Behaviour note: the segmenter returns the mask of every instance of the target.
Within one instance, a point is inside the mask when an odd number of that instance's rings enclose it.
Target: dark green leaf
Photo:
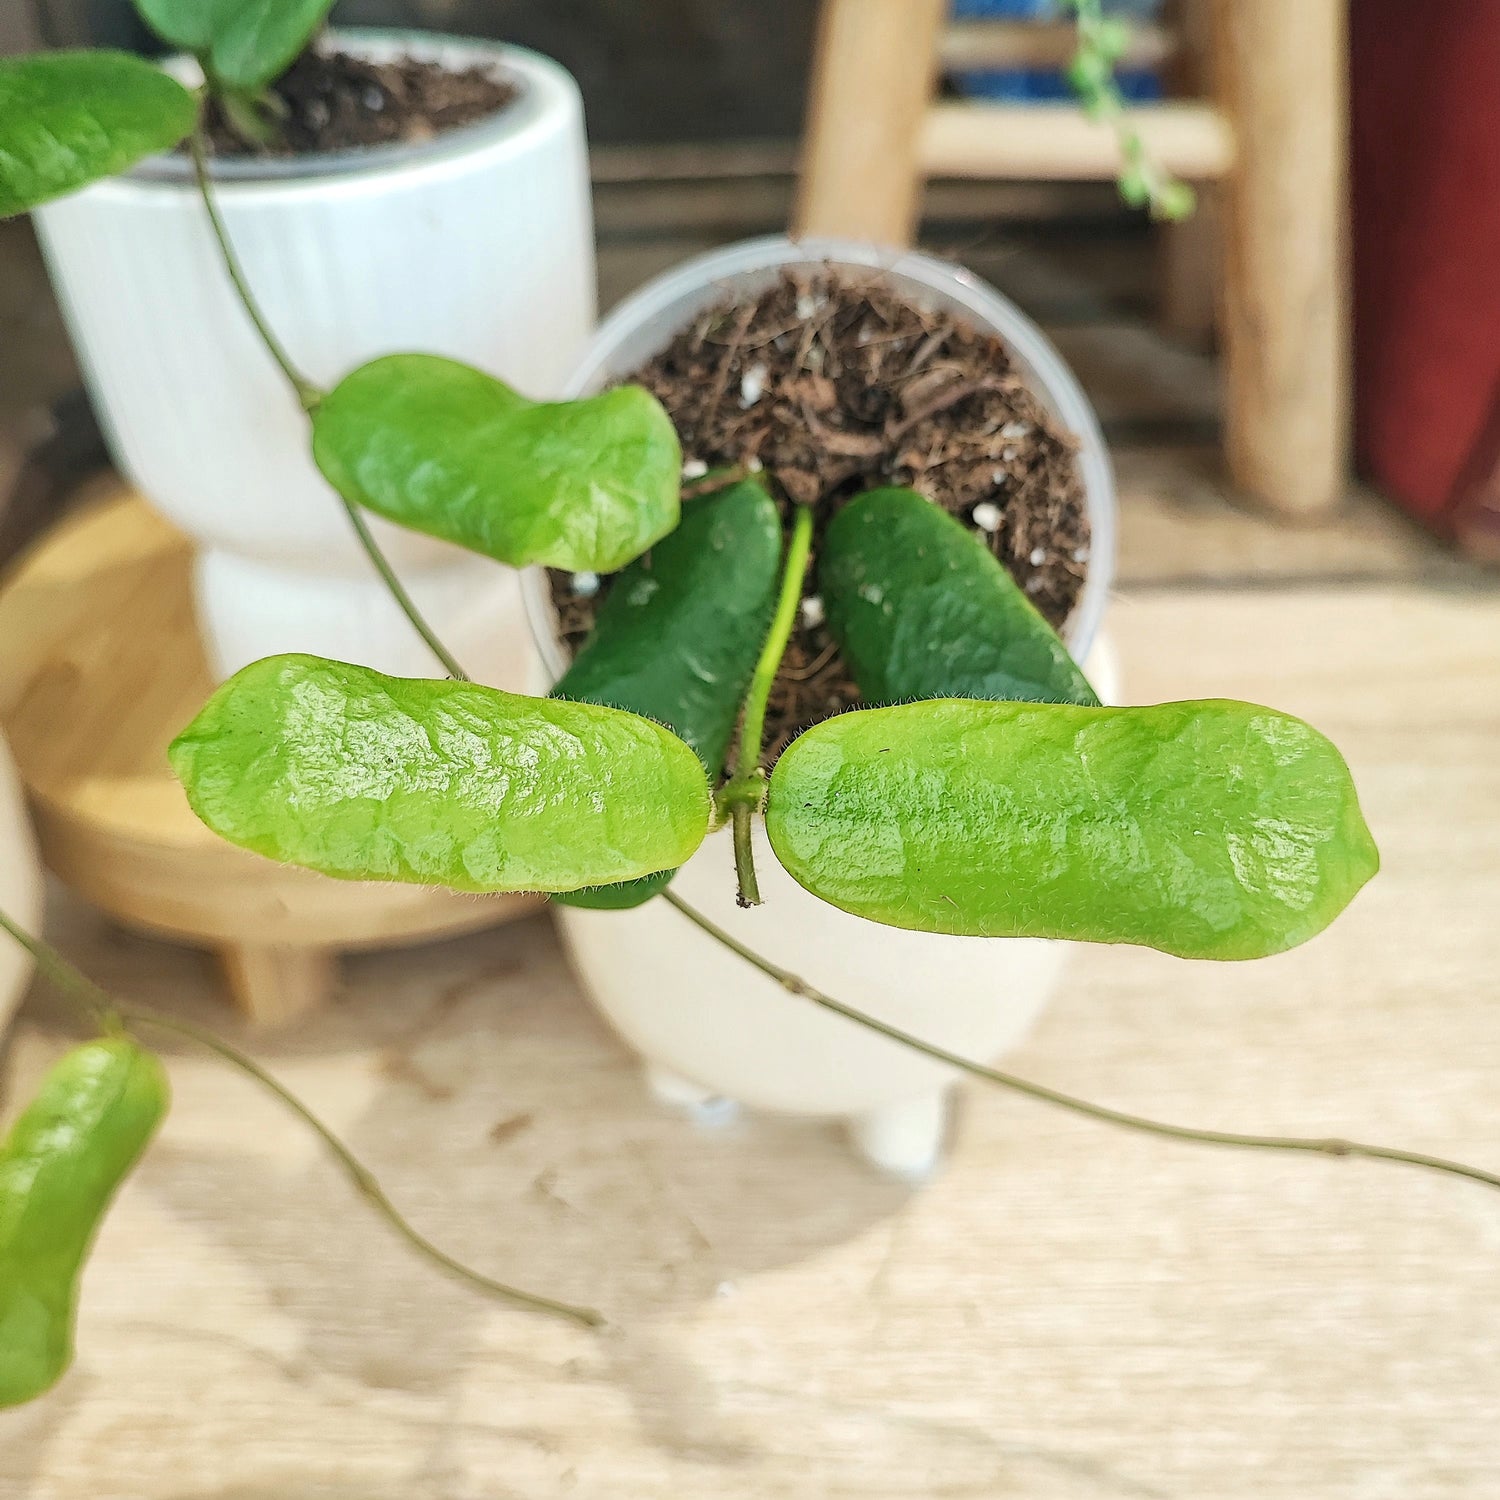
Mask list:
[[[679,517],[680,446],[672,423],[658,402],[640,387],[620,387],[578,402],[532,403],[490,376],[463,364],[429,355],[393,355],[369,363],[345,378],[314,412],[314,455],[325,476],[345,498],[403,525],[517,566],[539,563],[572,570],[614,572],[671,531]]]
[[[770,617],[775,597],[782,537],[777,510],[762,485],[750,480],[686,505],[678,528],[620,574],[598,612],[592,635],[552,693],[557,697],[607,705],[648,716],[669,726],[697,752],[711,778],[718,778]],[[666,885],[673,871],[657,877],[561,897],[568,904],[616,909],[642,904]]]
[[[868,492],[847,505],[831,522],[820,550],[819,582],[828,624],[867,703],[880,704],[947,697],[1098,705],[1098,698],[1056,634],[987,548],[957,521],[913,491],[893,488]]]
[[[170,45],[199,56],[214,81],[244,90],[258,90],[281,74],[302,51],[330,9],[334,0],[134,0],[136,8],[149,26]]]
[[[558,893],[551,898],[558,904],[589,910],[629,910],[644,904],[667,887],[678,872],[675,867],[654,874],[610,885],[589,885],[574,891]]]
[[[171,759],[196,814],[222,837],[264,855],[342,878],[399,880],[471,891],[556,891],[626,880],[679,864],[697,848],[708,828],[709,798],[704,771],[692,751],[666,729],[644,718],[602,707],[511,695],[473,683],[392,678],[366,668],[305,656],[280,656],[254,663],[227,681],[170,748]]]
[[[945,700],[844,714],[814,727],[783,752],[771,779],[766,825],[773,849],[798,883],[835,906],[892,926],[974,936],[1028,936],[1144,944],[1186,957],[1243,959],[1288,949],[1323,930],[1378,868],[1378,855],[1359,808],[1349,771],[1337,750],[1309,725],[1267,708],[1218,700],[1121,709]]]
[[[125,170],[146,156],[175,147],[193,128],[198,108],[194,95],[155,66],[139,58],[115,51],[46,53],[0,60],[0,218],[19,213]]]

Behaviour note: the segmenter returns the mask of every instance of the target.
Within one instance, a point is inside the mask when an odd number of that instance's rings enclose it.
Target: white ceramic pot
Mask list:
[[[221,675],[272,652],[304,649],[409,675],[432,675],[436,665],[373,575],[338,500],[311,462],[306,421],[233,294],[183,159],[160,158],[38,211],[39,233],[84,373],[120,466],[151,502],[201,544],[195,595],[209,657]],[[215,166],[219,202],[236,250],[268,320],[299,367],[325,388],[366,359],[393,352],[424,351],[472,362],[537,398],[557,395],[594,323],[596,297],[588,171],[580,96],[560,66],[526,50],[417,33],[344,32],[339,44],[366,57],[416,55],[453,65],[496,64],[517,84],[520,97],[496,117],[416,146],[376,147],[281,163],[225,162]],[[375,533],[441,637],[483,679],[516,688],[525,677],[526,631],[514,572],[377,520]]]
[[[4,740],[0,738],[0,909],[33,934],[40,931],[43,900],[43,879],[19,781]],[[33,968],[28,955],[7,935],[0,931],[0,1033],[2,1037],[29,980]]]
[[[626,913],[556,908],[574,964],[601,1012],[646,1059],[651,1084],[660,1097],[714,1114],[730,1101],[769,1110],[846,1118],[863,1153],[883,1168],[908,1177],[925,1176],[941,1155],[952,1071],[786,992],[658,900]],[[992,1059],[1021,1040],[1049,998],[1065,962],[1068,945],[1046,941],[962,939],[891,929],[844,913],[809,895],[781,869],[758,822],[754,843],[764,905],[739,910],[728,830],[711,835],[675,879],[673,891],[748,945],[814,985],[901,1028],[974,1059]],[[1065,633],[1104,697],[1113,695],[1115,671],[1098,637],[1113,569],[1115,502],[1109,458],[1092,410],[1055,350],[1015,306],[966,272],[926,257],[837,242],[757,240],[703,257],[650,284],[606,319],[569,384],[570,394],[587,393],[641,365],[706,305],[733,293],[757,291],[789,264],[823,262],[882,269],[899,290],[919,303],[948,310],[1002,336],[1035,393],[1077,438],[1093,531],[1087,585]],[[526,579],[527,603],[549,683],[564,669],[544,576],[533,572]]]

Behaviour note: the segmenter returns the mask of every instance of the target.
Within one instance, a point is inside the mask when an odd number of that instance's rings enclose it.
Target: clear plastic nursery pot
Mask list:
[[[917,1178],[933,1168],[942,1149],[952,1071],[792,995],[720,945],[660,899],[627,912],[555,908],[575,966],[600,1011],[644,1058],[652,1088],[666,1101],[715,1111],[732,1102],[773,1111],[845,1118],[860,1149],[878,1165]],[[839,911],[807,893],[780,868],[757,819],[754,846],[764,905],[738,909],[729,831],[712,834],[675,879],[672,890],[744,943],[823,990],[926,1039],[976,1059],[992,1059],[1021,1040],[1047,1001],[1065,963],[1067,944],[1043,941],[957,938],[890,929]],[[896,290],[918,304],[951,312],[1001,336],[1036,395],[1077,438],[1092,533],[1087,583],[1064,635],[1106,699],[1113,690],[1113,672],[1100,633],[1115,557],[1115,501],[1110,463],[1094,414],[1072,375],[1043,335],[1012,303],[965,271],[930,258],[839,241],[755,240],[695,259],[645,287],[606,319],[571,377],[568,394],[584,395],[623,377],[655,354],[703,308],[741,293],[753,296],[788,266],[823,264],[882,272]],[[547,683],[565,669],[544,573],[532,571],[523,585]]]
[[[434,675],[438,668],[374,576],[337,497],[312,464],[306,420],[234,296],[184,157],[158,158],[37,212],[41,240],[90,390],[120,466],[150,502],[198,541],[195,600],[211,663],[221,676],[276,651],[311,651],[405,675]],[[290,356],[315,383],[328,387],[357,365],[382,354],[419,350],[471,362],[539,398],[558,394],[594,323],[596,293],[587,161],[580,98],[572,78],[554,62],[522,49],[419,33],[353,31],[334,33],[339,47],[376,61],[404,54],[455,66],[494,65],[517,86],[517,97],[495,117],[415,145],[388,145],[281,161],[227,160],[213,166],[221,211],[252,288]],[[493,563],[375,519],[371,524],[429,621],[479,678],[518,688],[530,657],[517,575]]]

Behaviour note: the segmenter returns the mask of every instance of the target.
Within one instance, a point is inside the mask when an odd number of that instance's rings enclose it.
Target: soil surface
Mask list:
[[[1001,340],[945,313],[924,312],[897,298],[879,276],[800,270],[789,272],[752,303],[727,302],[706,312],[630,378],[660,398],[683,440],[686,496],[702,467],[761,467],[784,514],[796,505],[812,505],[818,518],[815,539],[841,506],[865,489],[885,485],[911,486],[961,520],[990,547],[1053,626],[1061,627],[1081,593],[1089,551],[1089,529],[1074,440],[1051,419],[1020,379]],[[769,759],[803,728],[859,702],[858,691],[821,619],[816,594],[816,540],[801,613],[770,700],[766,729]],[[609,580],[590,597],[580,595],[570,574],[558,572],[551,579],[565,646],[576,651],[586,637]]]
[[[455,70],[434,62],[406,58],[386,63],[371,62],[334,49],[314,49],[303,53],[271,87],[273,139],[264,143],[250,142],[225,116],[216,101],[210,108],[209,141],[214,154],[284,157],[317,154],[390,143],[426,141],[443,132],[486,119],[504,109],[517,95],[515,84],[498,73],[479,67]]]

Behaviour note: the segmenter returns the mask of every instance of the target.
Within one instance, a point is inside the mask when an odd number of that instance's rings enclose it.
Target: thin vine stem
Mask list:
[[[189,142],[197,185],[226,271],[239,300],[263,344],[288,381],[305,413],[312,413],[320,403],[324,393],[300,372],[274,333],[255,298],[219,210],[209,171],[200,121]],[[358,506],[339,495],[359,543],[399,608],[446,672],[459,682],[471,679],[427,623],[376,540]]]
[[[1466,1164],[1432,1155],[1344,1139],[1252,1134],[1196,1128],[1165,1122],[1098,1104],[979,1063],[924,1040],[823,993],[799,977],[750,949],[668,889],[661,897],[703,931],[792,994],[911,1049],[996,1086],[1105,1123],[1143,1133],[1206,1145],[1266,1151],[1306,1153],[1380,1160],[1464,1178],[1500,1189],[1500,1175]]]
[[[721,794],[721,805],[730,809],[740,906],[759,905],[761,900],[753,861],[752,819],[763,792],[761,761],[768,701],[796,619],[811,548],[814,516],[811,507],[797,506],[785,557],[778,601],[745,697],[734,775]]]
[[[768,699],[787,646],[800,602],[802,586],[810,553],[814,518],[811,507],[798,505],[795,510],[795,517],[786,555],[777,605],[747,692],[736,762],[736,778],[747,778],[754,775],[760,764]]]
[[[205,1027],[154,1011],[117,1004],[113,997],[47,943],[33,936],[0,910],[0,928],[33,956],[42,974],[107,1032],[118,1032],[122,1026],[152,1028],[187,1039],[258,1083],[318,1137],[359,1193],[411,1248],[449,1275],[495,1297],[530,1309],[562,1316],[594,1329],[606,1325],[599,1312],[520,1289],[465,1265],[422,1234],[398,1211],[371,1171],[320,1117],[253,1059]]]
[[[312,411],[322,399],[323,392],[298,369],[270,326],[254,297],[221,215],[210,177],[201,121],[189,138],[189,147],[196,180],[223,263],[240,301],[262,342],[291,385],[305,411]]]
[[[451,678],[463,682],[471,680],[461,665],[433,631],[415,604],[376,541],[359,507],[341,494],[340,499],[358,539],[387,589],[409,622]]]

